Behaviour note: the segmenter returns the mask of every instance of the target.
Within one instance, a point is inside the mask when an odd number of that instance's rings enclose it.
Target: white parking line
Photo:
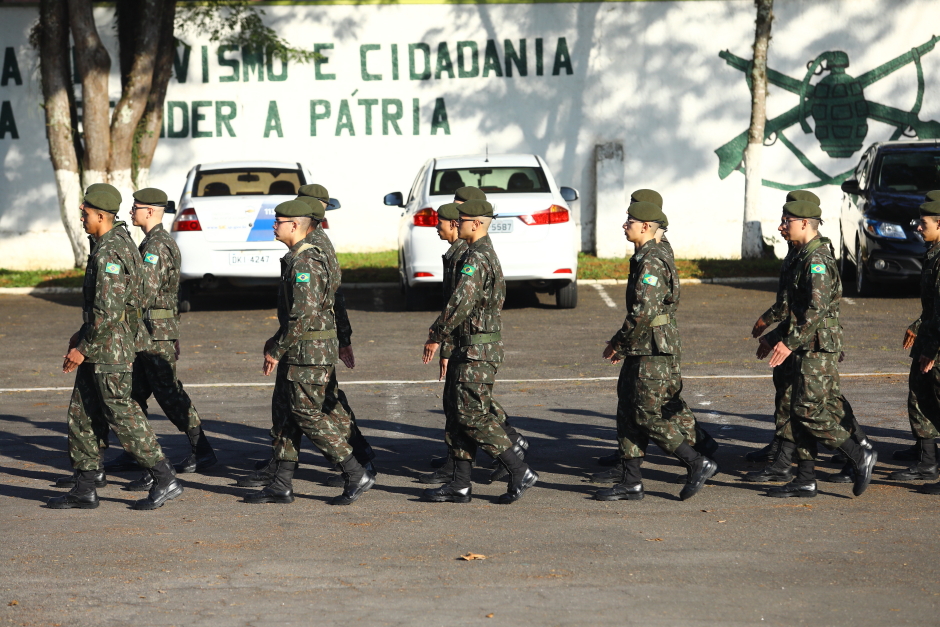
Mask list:
[[[616,304],[606,292],[603,285],[595,283],[591,285],[598,293],[601,298],[608,307],[612,308],[616,308]]]
[[[849,297],[842,297],[841,300],[844,303],[850,305],[855,305],[857,304],[855,300]]]

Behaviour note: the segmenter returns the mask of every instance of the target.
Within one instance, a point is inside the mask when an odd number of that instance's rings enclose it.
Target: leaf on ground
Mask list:
[[[8,606],[16,606],[19,604],[18,600],[13,600],[8,603]]]
[[[494,617],[494,613],[490,613],[484,616],[487,618],[492,618]]]
[[[665,540],[662,538],[647,538],[646,541],[653,542],[661,542]]]
[[[486,559],[486,555],[472,553],[468,553],[465,555],[461,555],[458,559],[466,561],[478,560],[482,560]]]

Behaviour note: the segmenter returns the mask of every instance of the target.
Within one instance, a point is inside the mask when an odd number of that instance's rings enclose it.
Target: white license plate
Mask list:
[[[270,262],[272,258],[271,253],[230,253],[229,261],[230,265],[245,265],[266,264]]]
[[[516,218],[510,219],[494,220],[489,229],[489,233],[509,233],[513,231],[513,226]]]

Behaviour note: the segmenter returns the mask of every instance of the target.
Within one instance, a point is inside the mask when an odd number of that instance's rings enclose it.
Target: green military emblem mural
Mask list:
[[[902,135],[924,139],[940,137],[940,122],[920,120],[918,116],[922,105],[925,86],[921,57],[933,50],[940,37],[935,36],[925,43],[856,78],[845,72],[850,64],[848,54],[842,51],[825,51],[807,64],[807,71],[801,81],[767,68],[767,82],[797,95],[800,103],[778,117],[766,120],[764,141],[772,140],[769,146],[779,140],[817,180],[793,185],[763,179],[764,186],[788,191],[840,183],[848,178],[855,168],[832,176],[811,162],[808,157],[787,138],[784,131],[798,122],[804,134],[813,132],[822,150],[832,158],[849,158],[861,149],[868,133],[868,119],[875,120],[895,127],[891,140],[899,139]],[[916,65],[917,77],[917,96],[912,109],[908,111],[866,100],[863,89],[912,62]],[[747,130],[715,151],[719,157],[719,176],[722,180],[736,170],[743,171],[743,154],[747,144]],[[750,88],[751,62],[741,58],[726,50],[718,53],[729,65],[743,72]],[[815,84],[811,82],[814,76],[823,76]],[[807,122],[812,116],[814,128]]]

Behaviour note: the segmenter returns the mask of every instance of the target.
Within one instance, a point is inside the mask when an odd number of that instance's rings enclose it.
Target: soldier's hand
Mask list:
[[[63,369],[63,373],[72,373],[78,366],[84,362],[85,358],[84,354],[83,354],[75,348],[71,348],[64,358]]]
[[[441,357],[440,362],[440,366],[439,381],[444,380],[446,375],[449,359]]]
[[[270,351],[273,346],[275,342],[274,338],[269,338],[265,343],[263,349],[263,354],[266,355]]]
[[[355,369],[355,359],[353,351],[351,344],[350,346],[342,347],[339,348],[339,357],[346,367],[350,369]]]
[[[921,355],[919,361],[921,372],[925,374],[929,373],[933,368],[935,364],[935,360],[929,359],[925,356]]]
[[[70,338],[68,345],[68,350],[70,351],[78,345],[80,332],[75,332]]]
[[[269,355],[265,354],[264,358],[264,362],[262,372],[263,375],[268,376],[277,368],[279,361],[274,359]]]
[[[783,342],[778,342],[773,349],[769,363],[770,367],[776,367],[780,365],[789,357],[792,352]]]
[[[606,342],[608,343],[603,352],[602,355],[605,360],[609,360],[611,364],[615,364],[620,363],[621,359],[616,356],[616,352],[614,348],[610,345],[610,342]]]
[[[845,352],[843,351],[841,351],[839,356],[838,363],[842,363],[844,361],[845,357]]]
[[[175,342],[174,347],[175,353],[175,357],[178,362],[179,359],[181,354],[181,350],[179,341],[178,338]]]
[[[752,332],[752,337],[756,338],[760,337],[767,328],[768,324],[764,320],[763,318],[759,318],[754,325]]]
[[[439,343],[436,343],[429,340],[424,346],[423,355],[422,359],[424,364],[428,364],[433,358],[440,345]]]
[[[905,332],[904,338],[902,346],[905,350],[911,349],[913,345],[917,335],[908,328]]]
[[[761,339],[756,353],[756,357],[761,360],[765,358],[771,352],[772,348],[765,339]]]

